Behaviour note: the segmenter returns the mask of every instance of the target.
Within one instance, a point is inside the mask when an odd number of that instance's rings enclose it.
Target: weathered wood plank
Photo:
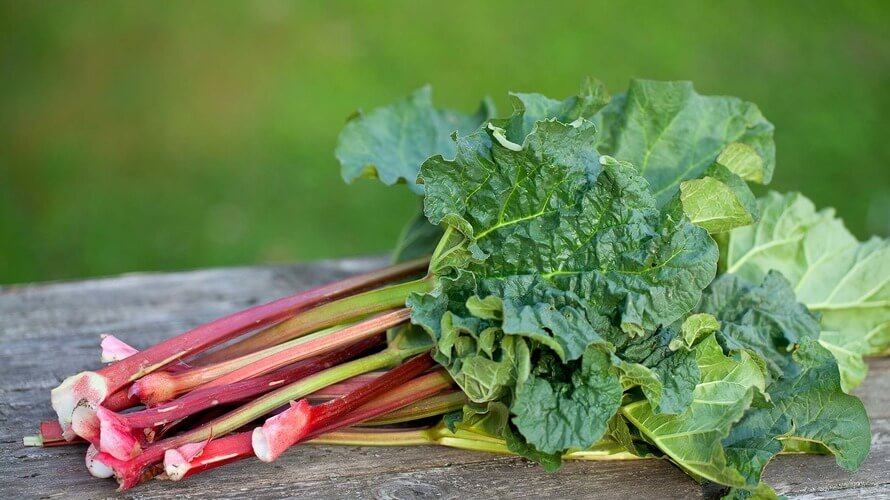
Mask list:
[[[97,365],[98,334],[111,332],[140,348],[215,317],[349,274],[365,271],[382,263],[382,259],[361,259],[301,265],[211,270],[163,274],[140,274],[79,282],[42,284],[0,288],[0,496],[96,498],[114,494],[114,482],[91,479],[83,470],[82,448],[29,449],[21,447],[21,436],[33,432],[36,421],[52,417],[47,392],[65,376]],[[176,495],[189,498],[350,496],[363,497],[473,497],[542,496],[612,498],[621,496],[699,498],[703,490],[666,461],[571,463],[552,475],[519,459],[441,448],[369,448],[308,446],[287,454],[273,465],[249,461],[177,483],[152,482],[127,493],[126,497],[157,498]],[[859,392],[872,416],[874,440],[871,455],[860,471],[850,474],[839,469],[829,457],[781,456],[767,469],[766,478],[781,493],[800,498],[886,497],[890,491],[890,390],[890,359],[871,361],[871,374]]]

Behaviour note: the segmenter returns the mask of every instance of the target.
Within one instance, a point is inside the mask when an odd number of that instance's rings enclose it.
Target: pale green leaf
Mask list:
[[[809,200],[797,193],[784,194],[771,193],[759,201],[761,220],[755,225],[734,230],[730,233],[725,250],[725,265],[729,273],[736,273],[750,281],[759,282],[771,268],[780,271],[791,283],[799,300],[822,316],[820,342],[834,354],[839,363],[844,389],[848,391],[859,384],[865,378],[866,366],[861,357],[883,353],[890,349],[890,240],[876,238],[860,243],[844,226],[831,209],[817,211]]]
[[[636,165],[650,183],[660,206],[666,204],[678,190],[682,181],[699,178],[729,144],[738,143],[751,147],[762,160],[760,175],[739,167],[739,173],[764,183],[770,182],[775,161],[775,146],[773,140],[773,126],[763,116],[757,106],[733,97],[705,96],[696,93],[690,82],[662,82],[646,80],[632,80],[627,93],[616,96],[593,120],[603,131],[598,143],[601,152]],[[723,160],[737,168],[727,157]]]

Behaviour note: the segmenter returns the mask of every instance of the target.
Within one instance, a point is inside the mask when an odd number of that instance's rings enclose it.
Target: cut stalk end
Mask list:
[[[92,476],[99,478],[109,478],[114,475],[114,471],[104,463],[96,458],[100,452],[94,445],[90,445],[85,456],[85,463],[88,470]]]
[[[22,442],[23,446],[28,447],[43,447],[43,440],[41,436],[37,435],[30,435],[22,437]]]
[[[128,460],[136,456],[141,450],[141,446],[140,442],[129,427],[124,420],[120,418],[117,414],[100,406],[95,413],[99,423],[99,449],[103,452],[107,453],[119,460]]]
[[[95,372],[87,371],[68,377],[57,387],[51,391],[51,404],[57,415],[63,436],[67,441],[75,438],[77,434],[71,430],[72,416],[76,408],[84,402],[97,406],[108,396],[108,384],[103,376]]]
[[[271,462],[278,458],[284,451],[304,437],[310,420],[311,407],[307,400],[303,399],[298,402],[291,402],[291,407],[279,414],[268,419],[262,427],[258,427],[253,431],[251,443],[255,454],[261,461]]]
[[[96,407],[91,403],[84,401],[76,407],[72,415],[71,426],[71,431],[78,436],[95,445],[99,446],[100,436],[100,425],[99,420],[96,415]]]
[[[166,474],[170,480],[177,481],[182,480],[192,467],[191,462],[202,453],[207,442],[190,443],[178,448],[171,449],[166,451],[164,457],[164,469]]]

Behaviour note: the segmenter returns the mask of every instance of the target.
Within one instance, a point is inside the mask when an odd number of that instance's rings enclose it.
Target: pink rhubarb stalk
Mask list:
[[[252,441],[253,432],[249,431],[234,434],[204,443],[191,444],[177,449],[168,450],[165,455],[164,462],[165,471],[170,479],[177,480],[242,459],[254,456]],[[412,403],[422,401],[452,386],[452,380],[442,369],[421,376],[363,405],[346,416],[316,433],[326,435],[336,429],[353,425],[378,416],[384,417]]]
[[[426,349],[418,347],[399,348],[397,343],[391,343],[390,347],[380,352],[333,367],[310,376],[259,397],[238,408],[195,428],[153,443],[144,447],[141,453],[129,460],[120,460],[107,453],[101,453],[95,458],[113,469],[121,489],[128,489],[153,476],[163,468],[158,466],[167,450],[181,447],[186,444],[202,442],[216,437],[223,436],[240,428],[271,412],[293,400],[301,398],[324,387],[358,375],[392,366],[404,359]]]
[[[121,460],[126,460],[138,454],[142,445],[143,429],[165,425],[218,405],[245,401],[342,363],[383,344],[384,340],[380,334],[360,341],[339,350],[296,363],[266,375],[236,382],[230,385],[196,390],[172,401],[153,407],[138,411],[126,413],[115,413],[100,408],[97,414],[100,425],[99,449]]]
[[[243,334],[281,321],[320,304],[332,305],[338,303],[332,300],[416,275],[424,271],[428,263],[427,259],[419,259],[326,285],[235,313],[195,328],[107,366],[97,371],[82,372],[67,378],[51,392],[51,400],[66,439],[72,439],[74,435],[70,428],[72,412],[83,400],[95,406],[103,402],[108,396],[131,382],[166,365],[198,353]],[[344,307],[342,303],[366,306],[377,296],[367,297],[361,294],[341,301],[340,307],[332,307],[329,316],[336,316]],[[341,323],[351,318],[336,317],[335,321],[326,326]],[[383,292],[381,299],[392,299]],[[388,305],[377,311],[393,307]],[[354,297],[363,297],[355,302]]]
[[[173,372],[167,370],[159,371],[149,374],[133,383],[129,391],[130,396],[138,399],[148,406],[157,406],[208,382],[277,353],[308,342],[317,338],[321,338],[339,330],[336,327],[319,331],[309,336],[298,339],[254,353],[237,358],[205,366],[199,366],[184,370]],[[295,356],[294,361],[307,358],[310,356]]]
[[[338,349],[345,345],[356,341],[385,331],[406,321],[410,318],[410,309],[405,308],[376,316],[325,336],[299,344],[261,359],[217,378],[207,383],[201,387],[216,387],[228,385],[236,381],[258,376],[299,360],[312,356]]]
[[[257,428],[253,431],[252,442],[254,452],[260,460],[270,462],[276,459],[289,447],[336,424],[338,420],[372,399],[405,383],[430,368],[434,363],[429,354],[422,354],[388,372],[373,382],[365,385],[342,397],[319,405],[312,405],[305,399],[292,403],[289,409],[267,420],[263,426]]]

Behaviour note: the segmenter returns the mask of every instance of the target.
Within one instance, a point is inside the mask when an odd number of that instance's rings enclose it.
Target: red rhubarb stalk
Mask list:
[[[445,414],[454,411],[459,410],[470,401],[463,391],[458,390],[426,398],[375,418],[364,421],[361,425],[373,426],[388,425],[422,419]]]
[[[145,447],[140,454],[129,460],[121,461],[106,453],[100,453],[96,458],[115,471],[115,475],[122,489],[128,489],[159,472],[160,468],[155,466],[163,459],[166,450],[180,447],[186,444],[201,442],[227,434],[269,413],[293,400],[301,398],[324,387],[361,374],[393,366],[405,358],[426,350],[427,346],[399,348],[399,342],[393,342],[386,350],[333,367],[266,394],[222,416],[188,431],[153,443]]]
[[[274,346],[322,328],[344,323],[367,315],[398,307],[404,307],[406,298],[413,292],[425,292],[430,290],[433,284],[432,278],[426,278],[366,292],[325,304],[284,321],[228,346],[207,354],[198,359],[197,364],[208,364],[244,355]]]
[[[405,308],[376,316],[325,336],[300,344],[268,356],[213,380],[201,387],[216,387],[228,385],[236,381],[258,376],[307,357],[338,349],[347,344],[385,331],[406,321],[410,318],[410,309]]]
[[[177,480],[242,459],[254,456],[251,431],[234,434],[205,443],[198,443],[167,451],[164,460],[165,471],[170,479]],[[444,371],[438,370],[419,377],[395,389],[375,398],[324,429],[320,429],[318,433],[327,433],[337,428],[346,427],[379,416],[385,416],[411,403],[427,398],[452,386],[452,380]]]
[[[358,317],[365,315],[373,303],[378,304],[378,311],[404,304],[404,299],[411,290],[411,286],[398,288],[404,295],[401,302],[390,305],[393,301],[388,287],[366,294],[361,294],[341,300],[333,300],[364,290],[419,274],[425,269],[428,263],[427,259],[419,259],[323,286],[238,312],[203,325],[93,372],[87,371],[67,378],[51,393],[51,400],[66,439],[75,437],[70,430],[71,416],[75,408],[84,400],[96,406],[108,396],[129,383],[168,364],[198,353],[243,334],[278,322],[320,304],[331,306],[327,315],[334,320],[315,329],[342,323],[351,319],[342,309],[355,307]],[[421,289],[428,288],[427,282],[419,281]]]
[[[336,424],[339,419],[376,397],[405,383],[433,366],[434,362],[428,353],[416,357],[383,375],[373,382],[365,385],[342,397],[328,402],[313,406],[305,399],[292,403],[289,409],[267,420],[264,425],[255,429],[252,438],[254,452],[260,460],[270,462],[276,459],[289,447]]]
[[[129,391],[129,395],[139,400],[148,406],[155,406],[169,401],[182,394],[224,375],[269,356],[316,338],[323,337],[338,330],[336,326],[298,339],[254,353],[226,361],[205,366],[199,366],[173,373],[167,370],[158,371],[147,375],[133,383]]]
[[[357,389],[362,386],[382,376],[386,372],[379,371],[360,375],[324,388],[307,396],[307,398],[314,400],[327,400],[342,396]]]
[[[380,346],[384,340],[380,334],[360,341],[334,352],[328,353],[296,363],[266,375],[236,382],[230,385],[196,390],[172,401],[153,407],[138,411],[126,413],[115,413],[101,409],[98,414],[98,421],[103,425],[99,449],[119,459],[125,460],[135,455],[139,450],[140,441],[134,438],[139,436],[142,429],[164,425],[216,406],[250,399],[347,361],[373,348]],[[136,445],[136,449],[127,446]]]

